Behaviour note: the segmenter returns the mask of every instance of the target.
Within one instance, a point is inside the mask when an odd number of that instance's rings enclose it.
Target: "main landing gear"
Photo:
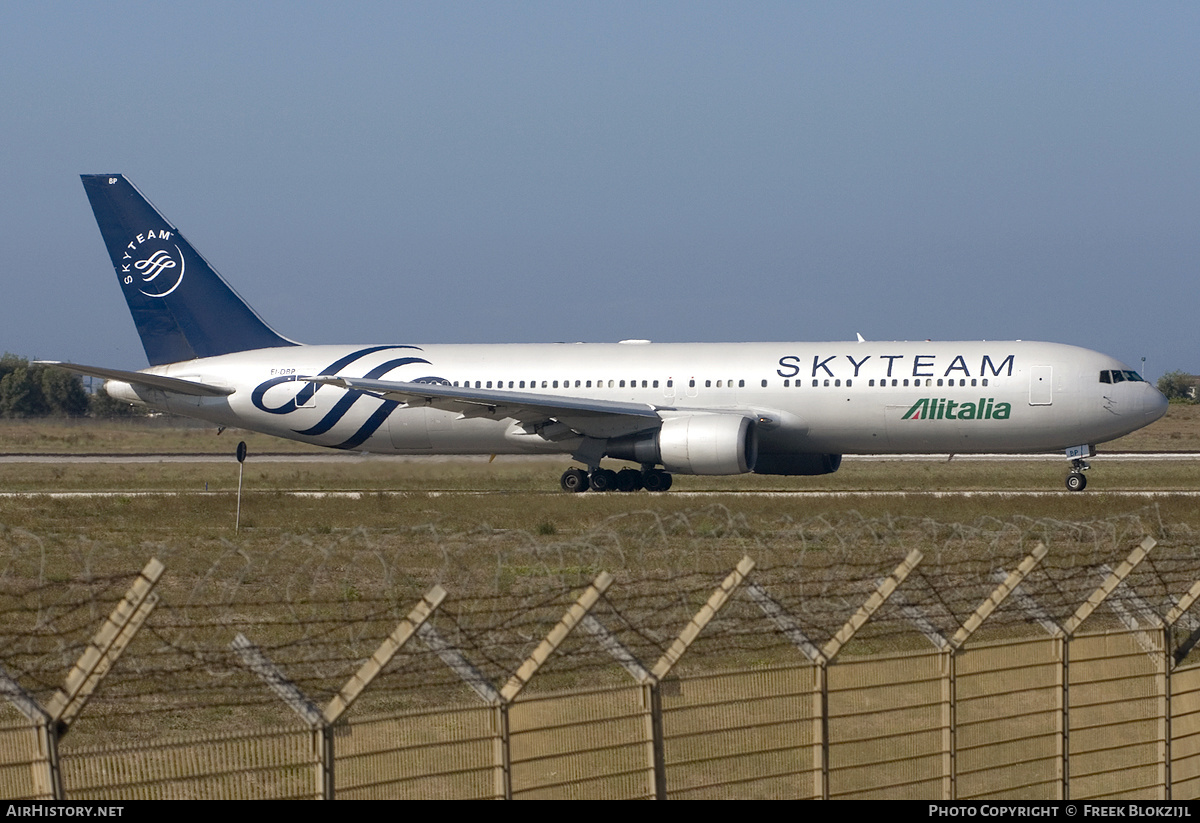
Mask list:
[[[1068,490],[1074,492],[1081,491],[1085,489],[1087,485],[1087,477],[1082,473],[1086,471],[1091,467],[1083,459],[1079,458],[1072,459],[1072,467],[1071,472],[1067,475],[1065,483]]]
[[[672,475],[665,471],[651,467],[640,471],[632,468],[623,469],[619,472],[597,468],[590,473],[578,468],[567,469],[562,475],[560,483],[564,491],[575,493],[584,492],[590,489],[599,492],[617,491],[630,492],[642,489],[653,492],[667,491],[672,486]]]

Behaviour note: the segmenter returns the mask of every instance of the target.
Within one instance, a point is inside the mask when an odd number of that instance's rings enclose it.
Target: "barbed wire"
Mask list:
[[[652,666],[743,555],[757,561],[752,575],[816,646],[825,645],[914,547],[924,552],[924,560],[854,640],[866,651],[929,647],[922,630],[950,637],[996,586],[996,574],[1013,570],[1040,541],[1049,553],[1022,585],[1024,605],[1011,598],[987,621],[988,632],[1013,635],[1041,631],[1028,607],[1030,599],[1061,625],[1147,534],[1160,543],[1126,582],[1141,608],[1163,617],[1200,575],[1200,538],[1187,525],[1163,523],[1156,508],[1092,521],[987,517],[965,524],[920,517],[843,515],[753,521],[720,505],[669,514],[637,511],[612,517],[582,535],[567,536],[481,527],[458,531],[439,526],[283,535],[269,545],[219,541],[200,552],[188,544],[154,543],[130,548],[108,537],[81,537],[72,542],[50,541],[28,530],[0,528],[0,665],[44,705],[128,587],[139,565],[154,555],[166,564],[154,613],[99,688],[84,716],[99,715],[110,725],[169,715],[175,724],[210,723],[213,711],[231,718],[287,716],[280,703],[229,649],[239,632],[261,648],[304,693],[319,704],[329,700],[434,583],[449,592],[430,624],[491,683],[502,686],[600,571],[610,571],[616,580],[591,614],[639,660]],[[680,662],[681,671],[800,661],[799,653],[750,598],[736,592]],[[459,677],[422,642],[414,640],[399,653],[363,698],[368,706],[393,708],[474,699]],[[629,678],[591,635],[578,630],[560,648],[529,688],[550,688]]]

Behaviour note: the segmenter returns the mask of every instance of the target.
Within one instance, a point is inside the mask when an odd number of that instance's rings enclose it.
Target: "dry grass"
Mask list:
[[[567,494],[556,490],[559,461],[496,463],[371,461],[347,464],[288,464],[248,462],[244,481],[243,522],[258,533],[367,528],[403,528],[433,522],[459,529],[487,526],[561,536],[581,534],[608,517],[642,511],[667,516],[712,502],[687,494],[717,492],[720,503],[751,522],[857,511],[868,517],[903,515],[969,522],[981,516],[1019,515],[1086,520],[1144,508],[1147,500],[1106,495],[1106,489],[1149,489],[1165,493],[1155,500],[1167,519],[1200,525],[1200,509],[1191,498],[1172,496],[1169,491],[1196,489],[1196,466],[1190,463],[1095,462],[1087,492],[1039,495],[1062,490],[1063,467],[1053,463],[846,463],[838,474],[817,478],[776,478],[752,476],[729,478],[680,477],[669,494]],[[100,490],[116,494],[112,497],[68,499],[43,497],[0,498],[0,522],[36,531],[117,532],[151,540],[163,535],[230,536],[239,469],[234,464],[0,465],[0,486],[6,491]],[[858,489],[904,492],[974,490],[1039,493],[1016,497],[933,497],[920,494],[881,498],[776,496],[771,491],[833,491]],[[361,499],[319,499],[279,494],[295,490],[350,490],[363,492]],[[175,497],[139,497],[140,491],[179,492]]]
[[[1200,452],[1200,405],[1184,404],[1171,404],[1165,416],[1149,426],[1139,431],[1102,446],[1102,451],[1150,451],[1154,452],[1173,451]]]
[[[233,454],[239,440],[245,440],[251,453],[281,453],[328,452],[323,448],[238,429],[229,429],[217,437],[215,426],[172,416],[109,420],[76,419],[62,420],[0,420],[0,454]]]
[[[502,683],[584,584],[602,569],[616,574],[609,624],[634,621],[628,643],[650,660],[743,554],[754,557],[770,590],[785,592],[816,635],[830,631],[865,597],[864,583],[888,572],[914,546],[928,552],[922,575],[978,599],[992,567],[1010,567],[1039,539],[1060,554],[1068,580],[1071,565],[1118,560],[1147,532],[1164,542],[1162,552],[1189,552],[1200,529],[1200,510],[1192,499],[1167,494],[1152,501],[1105,495],[1104,488],[1195,489],[1195,467],[1185,463],[1095,461],[1088,492],[1047,496],[827,498],[771,495],[764,492],[803,490],[1059,490],[1065,467],[1055,462],[847,462],[838,474],[814,478],[677,478],[676,492],[568,495],[556,490],[562,459],[374,459],[294,464],[254,460],[246,464],[242,532],[233,533],[237,463],[0,464],[0,488],[7,490],[111,490],[118,494],[100,498],[0,497],[0,599],[15,637],[0,653],[28,687],[46,698],[137,569],[153,556],[167,563],[162,606],[74,732],[75,745],[121,734],[150,736],[203,727],[237,728],[291,720],[257,682],[231,666],[225,648],[236,630],[265,645],[309,693],[326,700],[431,584],[442,583],[452,593],[441,626],[495,682]],[[369,709],[386,710],[470,698],[441,664],[413,657],[371,694]],[[793,651],[758,647],[734,630],[703,637],[684,665],[768,665]],[[608,660],[596,661],[580,646],[540,676],[538,688],[562,688],[623,676]],[[926,642],[907,624],[863,636],[864,651]],[[361,489],[357,498],[294,497],[282,491]],[[192,438],[218,439],[189,430],[162,435],[187,452]],[[107,435],[97,436],[96,451],[115,451]],[[178,491],[178,496],[136,496],[138,490]],[[688,492],[750,492],[694,498]],[[50,428],[47,443],[73,430]],[[802,588],[822,579],[820,591]]]
[[[249,493],[267,490],[464,491],[507,493],[558,493],[558,476],[571,462],[563,457],[535,458],[502,456],[489,463],[487,458],[447,458],[332,455],[327,451],[311,462],[280,462],[252,453],[245,464],[244,485]],[[674,492],[916,491],[1061,491],[1067,471],[1066,460],[982,461],[959,456],[948,463],[940,460],[884,461],[847,458],[836,474],[814,477],[784,477],[753,475],[722,477],[675,476]],[[239,471],[234,458],[218,462],[52,463],[0,462],[0,489],[7,491],[236,491]],[[1187,490],[1196,488],[1196,464],[1189,461],[1105,460],[1103,454],[1094,460],[1087,496],[1107,490]],[[640,493],[630,496],[617,494],[614,499],[643,500],[655,495]],[[598,495],[585,493],[579,499],[594,499]]]
[[[212,425],[172,416],[123,420],[0,420],[0,454],[181,454],[233,454],[239,440],[246,440],[251,454],[330,453],[327,449],[238,429],[229,429],[219,436]],[[1163,418],[1146,428],[1101,447],[1103,451],[1200,451],[1200,405],[1172,404]]]

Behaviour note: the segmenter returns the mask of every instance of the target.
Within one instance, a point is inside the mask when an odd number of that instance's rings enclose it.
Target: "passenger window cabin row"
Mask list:
[[[660,380],[573,380],[557,380],[503,381],[461,381],[462,388],[506,389],[611,388],[640,388],[656,388],[660,387]],[[868,387],[963,387],[989,386],[989,378],[953,378],[923,379],[893,378],[889,379],[868,379]],[[1120,382],[1127,379],[1142,379],[1133,372],[1123,372],[1101,372],[1101,382]],[[842,387],[844,381],[838,377],[811,380],[811,387]],[[709,380],[704,381],[704,388],[734,388],[734,380]],[[805,383],[800,379],[783,379],[782,386],[801,388]],[[697,380],[689,379],[687,388],[696,388]],[[853,387],[853,379],[847,378],[844,382],[846,388]],[[1126,377],[1106,378],[1106,375],[1123,375],[1135,375],[1131,378]],[[675,380],[665,380],[666,388],[673,388]],[[745,388],[745,380],[741,379],[737,381],[737,388]],[[769,381],[763,378],[761,388],[769,388]],[[452,386],[459,387],[460,381],[453,381]]]

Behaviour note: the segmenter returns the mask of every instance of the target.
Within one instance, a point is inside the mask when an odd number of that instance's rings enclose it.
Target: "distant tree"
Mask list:
[[[51,410],[43,394],[40,377],[34,370],[23,366],[18,366],[0,378],[0,416],[11,418],[22,418],[44,416]]]
[[[5,352],[0,358],[0,379],[19,368],[27,368],[29,364],[27,360],[11,353]]]
[[[1167,398],[1169,402],[1178,403],[1193,403],[1197,400],[1191,395],[1197,379],[1182,371],[1176,370],[1163,375],[1157,382],[1157,387]]]
[[[51,414],[60,416],[75,417],[85,416],[88,412],[88,398],[79,376],[59,368],[45,367],[40,370],[42,392]]]
[[[91,402],[79,376],[59,368],[29,363],[27,359],[6,352],[0,359],[0,418],[24,418],[50,416],[63,417],[77,417],[89,414]]]

